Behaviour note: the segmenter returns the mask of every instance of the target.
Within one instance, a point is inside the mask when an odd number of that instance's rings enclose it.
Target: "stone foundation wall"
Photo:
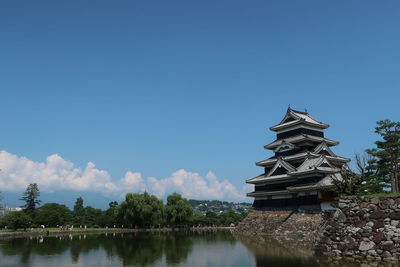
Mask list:
[[[379,197],[381,198],[349,196],[340,198],[338,204],[339,208],[324,222],[322,227],[323,233],[315,248],[316,252],[330,255],[337,258],[348,257],[363,259],[384,260],[400,260],[400,197]]]
[[[264,211],[252,210],[246,217],[234,230],[235,233],[248,236],[264,235],[268,234],[269,235],[274,233],[274,232],[290,214],[290,211]]]
[[[234,230],[235,234],[255,237],[269,235],[278,240],[288,240],[301,241],[302,246],[312,248],[319,237],[321,232],[320,230],[320,226],[322,222],[322,214],[316,214],[292,213],[292,211],[266,211],[252,210],[249,214]]]

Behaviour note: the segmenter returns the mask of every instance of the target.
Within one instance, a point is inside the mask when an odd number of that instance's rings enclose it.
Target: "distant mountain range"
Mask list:
[[[190,199],[188,200],[189,204],[193,207],[195,213],[200,213],[204,214],[208,212],[212,212],[219,213],[227,212],[232,210],[236,212],[241,213],[248,212],[252,206],[252,204],[243,202],[241,203],[237,203],[224,201],[214,200],[196,200]]]

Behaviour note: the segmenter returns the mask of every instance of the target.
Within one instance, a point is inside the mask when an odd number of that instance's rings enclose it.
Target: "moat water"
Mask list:
[[[0,240],[0,266],[87,266],[188,266],[192,267],[211,266],[281,266],[285,267],[318,266],[337,266],[337,262],[331,262],[324,259],[315,257],[309,248],[289,242],[287,244],[268,238],[257,239],[251,238],[237,238],[228,231],[202,232],[172,232],[109,234],[65,235],[54,236],[14,238]],[[359,266],[361,265],[348,262],[340,265],[345,266]]]

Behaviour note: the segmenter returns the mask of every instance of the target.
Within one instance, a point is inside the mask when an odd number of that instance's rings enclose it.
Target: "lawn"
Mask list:
[[[400,193],[393,193],[389,192],[387,193],[381,193],[371,194],[365,195],[363,196],[370,197],[400,197]]]

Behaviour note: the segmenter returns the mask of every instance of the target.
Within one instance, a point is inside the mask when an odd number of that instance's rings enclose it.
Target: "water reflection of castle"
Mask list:
[[[265,149],[273,150],[275,154],[270,158],[257,162],[256,165],[264,168],[264,173],[256,177],[247,180],[246,183],[255,184],[255,191],[246,195],[254,198],[253,206],[257,208],[281,208],[296,207],[313,208],[328,207],[334,196],[334,186],[332,182],[333,179],[340,180],[342,179],[340,171],[343,166],[346,166],[350,159],[338,156],[334,154],[330,147],[338,145],[339,142],[325,138],[323,130],[329,127],[329,125],[318,121],[312,118],[308,113],[292,109],[289,107],[284,117],[280,123],[269,128],[277,134],[276,140],[271,143],[264,146]]]
[[[253,237],[238,236],[241,243],[255,256],[256,266],[274,266],[297,267],[314,267],[321,266],[313,254],[313,251],[309,248],[304,246],[304,242],[299,241],[294,243],[293,240],[285,242],[279,242],[269,236],[261,236]]]

